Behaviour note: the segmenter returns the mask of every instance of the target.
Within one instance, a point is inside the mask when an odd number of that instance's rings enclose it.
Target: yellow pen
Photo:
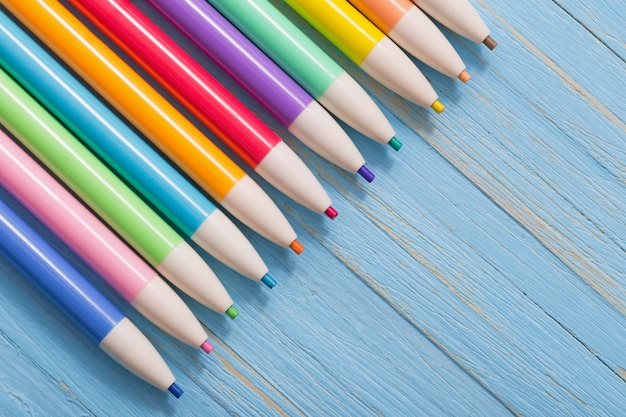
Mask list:
[[[407,55],[389,38],[346,0],[283,0],[290,6],[362,69],[382,84],[403,97],[423,107],[430,107],[440,114],[444,109],[443,104],[438,100],[438,96],[428,81]]]
[[[74,70],[212,197],[237,218],[263,236],[284,247],[289,247],[299,254],[303,248],[296,238],[296,233],[280,210],[265,192],[239,167],[105,44],[85,27],[77,18],[57,1],[49,0],[3,0],[2,4]]]

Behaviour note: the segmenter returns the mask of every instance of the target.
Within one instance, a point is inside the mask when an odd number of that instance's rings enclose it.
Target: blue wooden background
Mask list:
[[[477,0],[473,1],[500,44],[493,52],[445,31],[474,76],[466,86],[421,66],[448,108],[441,116],[414,106],[376,84],[285,8],[280,6],[328,50],[372,93],[392,122],[405,146],[396,154],[346,128],[378,176],[372,185],[333,167],[302,146],[158,16],[150,14],[289,142],[322,180],[341,215],[334,222],[302,209],[260,181],[288,216],[307,248],[300,258],[244,229],[280,283],[270,291],[209,260],[231,293],[242,314],[233,322],[185,298],[208,330],[216,349],[208,357],[164,335],[116,297],[79,260],[75,263],[127,313],[153,341],[175,373],[186,394],[178,400],[151,387],[126,372],[95,347],[31,287],[4,259],[0,259],[0,409],[2,415],[89,416],[305,415],[310,416],[483,416],[624,415],[626,408],[626,108],[626,4],[620,0],[531,0],[525,1]],[[71,259],[77,259],[22,209],[24,216]],[[0,197],[17,208],[17,202],[1,190]],[[150,11],[143,1],[136,2],[142,9]]]

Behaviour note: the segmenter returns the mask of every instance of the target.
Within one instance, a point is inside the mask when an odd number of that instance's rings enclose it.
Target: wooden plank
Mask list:
[[[555,0],[553,1],[566,11],[571,17],[577,21],[589,31],[601,42],[609,48],[624,61],[626,58],[626,5],[622,2],[618,1],[604,0],[595,1],[592,3],[576,0]]]

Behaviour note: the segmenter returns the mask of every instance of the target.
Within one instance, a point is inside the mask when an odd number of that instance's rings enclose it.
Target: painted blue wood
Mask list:
[[[305,211],[259,180],[287,214],[307,248],[299,258],[244,229],[280,282],[274,290],[266,289],[212,262],[242,313],[235,321],[226,320],[185,298],[209,331],[216,350],[207,357],[164,335],[117,298],[61,244],[26,213],[20,211],[121,307],[155,343],[187,392],[178,401],[143,384],[96,349],[0,258],[0,356],[5,364],[0,379],[0,410],[7,415],[200,415],[460,415],[621,415],[626,408],[625,383],[626,310],[624,238],[626,136],[624,106],[626,65],[617,43],[623,45],[623,15],[619,3],[595,2],[593,10],[581,2],[479,0],[475,3],[500,44],[493,53],[445,31],[474,77],[464,86],[422,66],[448,110],[437,116],[404,101],[371,80],[298,19],[299,24],[340,61],[376,97],[406,145],[396,154],[347,129],[378,176],[370,185],[326,163],[295,140],[179,35],[174,37],[286,139],[320,177],[341,214],[334,222]],[[16,207],[11,197],[1,190],[0,197]],[[168,31],[172,27],[153,16]]]
[[[626,38],[626,6],[623,2],[607,0],[596,1],[592,3],[576,0],[557,0],[556,3],[570,14],[572,18],[576,20],[594,35],[599,41],[603,43],[622,59],[626,59],[626,45],[624,41]]]

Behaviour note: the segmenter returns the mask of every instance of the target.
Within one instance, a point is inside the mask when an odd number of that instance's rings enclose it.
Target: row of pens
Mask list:
[[[162,278],[215,312],[234,318],[239,314],[225,288],[187,239],[232,269],[271,288],[276,282],[258,253],[232,221],[208,199],[207,194],[240,221],[274,243],[300,253],[303,249],[287,219],[264,191],[253,180],[57,0],[0,0],[0,103],[0,183],[136,309],[167,333],[208,353],[213,349],[203,328],[188,307]],[[245,89],[302,142],[333,163],[371,182],[375,178],[356,147],[329,112],[365,135],[396,150],[402,146],[389,122],[368,94],[350,75],[267,0],[145,0]],[[74,6],[152,76],[264,179],[299,203],[333,219],[337,214],[326,192],[303,162],[282,140],[128,0],[68,0]],[[444,36],[424,12],[461,35],[492,48],[496,45],[474,8],[463,0],[306,0],[284,0],[367,73],[403,97],[441,113],[444,108],[432,87],[399,45],[426,64],[465,83],[470,78],[463,63]],[[167,365],[145,336],[5,204],[0,201],[0,250],[114,359],[147,382],[178,397],[183,393]],[[192,184],[39,44],[37,38],[196,183]]]

